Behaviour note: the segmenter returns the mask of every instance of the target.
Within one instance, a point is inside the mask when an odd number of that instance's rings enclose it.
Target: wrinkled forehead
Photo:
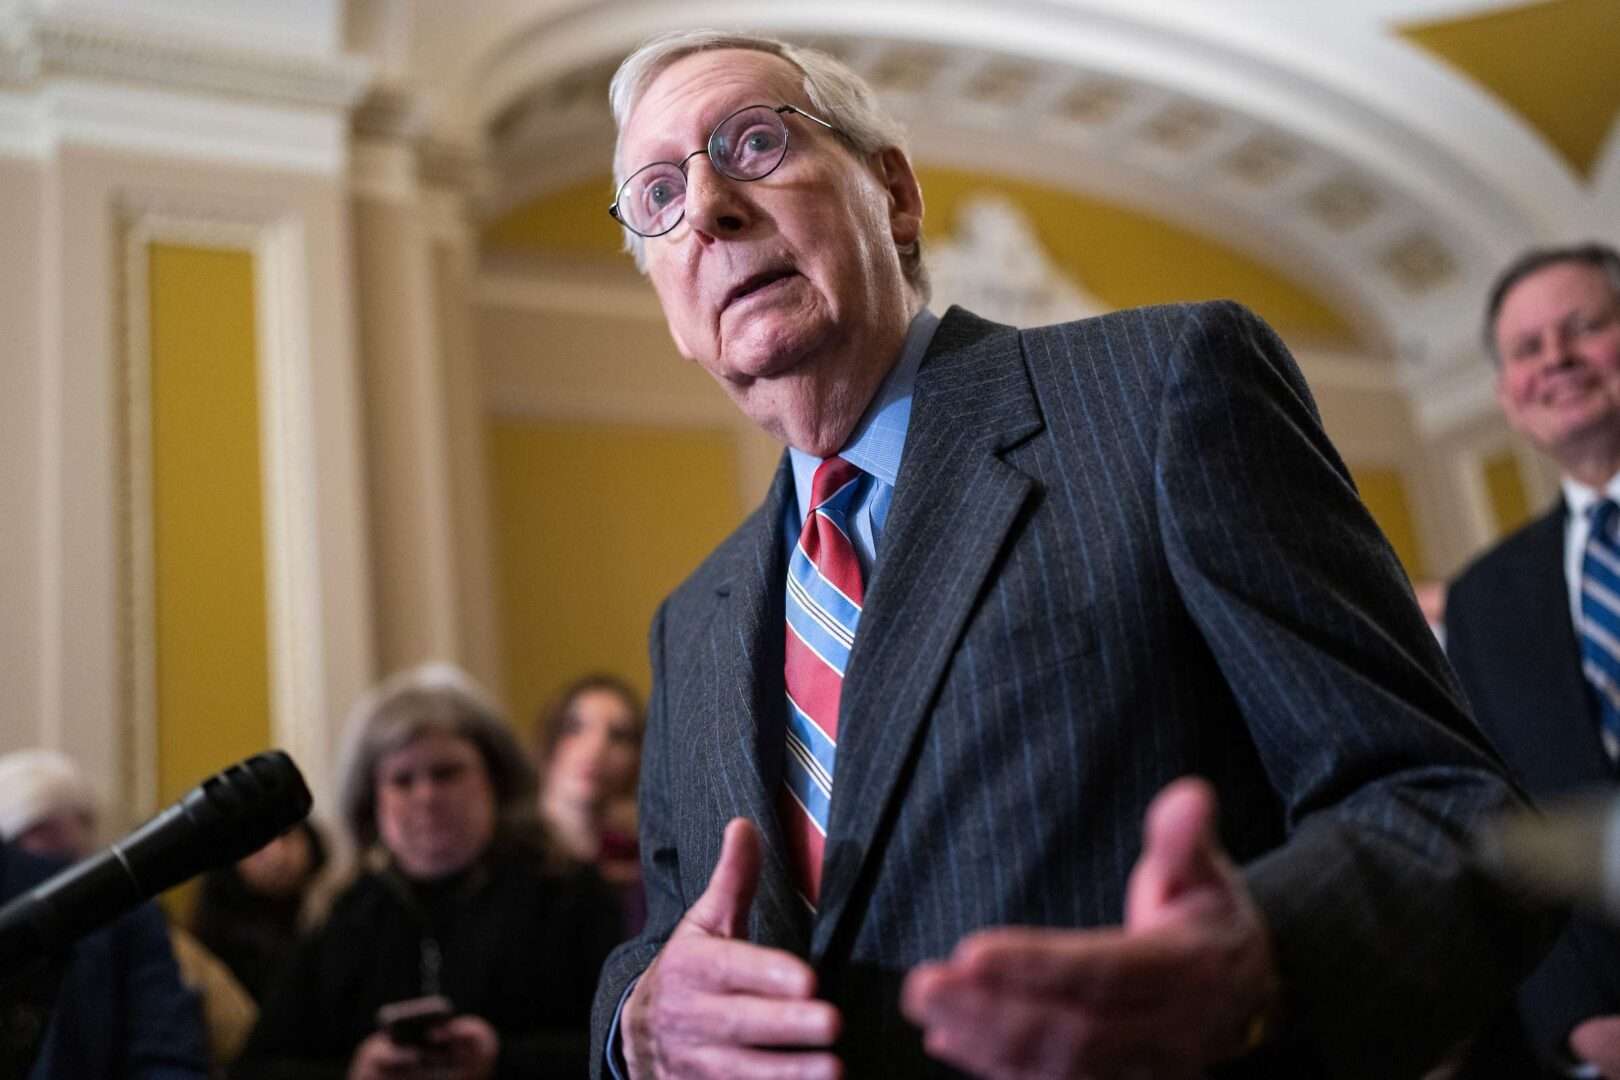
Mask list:
[[[747,105],[788,103],[805,106],[802,72],[780,56],[753,50],[726,49],[693,53],[670,64],[651,81],[635,103],[619,135],[617,165],[635,167],[647,161],[680,158],[703,145],[715,125],[728,114]]]

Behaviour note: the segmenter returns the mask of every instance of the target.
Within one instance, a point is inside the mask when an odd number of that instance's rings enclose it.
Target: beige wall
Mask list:
[[[441,354],[444,358],[446,409],[450,451],[450,513],[455,561],[456,612],[459,652],[470,672],[499,692],[505,688],[505,661],[500,639],[488,456],[481,369],[476,352],[473,317],[470,309],[473,263],[466,246],[441,240],[435,244],[433,262]]]
[[[47,717],[55,712],[45,702],[45,634],[42,513],[45,494],[45,433],[43,419],[45,333],[44,308],[47,268],[43,263],[50,226],[47,197],[49,185],[43,166],[35,161],[0,159],[0,237],[7,238],[8,256],[0,261],[0,324],[6,328],[0,353],[0,686],[5,688],[5,709],[0,721],[0,751],[49,740]]]
[[[406,140],[385,134],[357,138],[358,168],[353,179],[353,232],[366,451],[366,494],[372,529],[375,647],[379,672],[394,671],[432,659],[459,663],[499,695],[504,690],[490,536],[490,515],[481,384],[469,311],[473,261],[463,197],[454,189],[422,182],[416,153]]]

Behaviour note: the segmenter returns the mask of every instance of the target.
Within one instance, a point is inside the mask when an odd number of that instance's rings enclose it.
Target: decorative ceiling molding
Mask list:
[[[481,154],[475,147],[437,137],[430,127],[427,110],[421,96],[402,86],[387,84],[373,86],[352,112],[350,123],[355,149],[351,178],[357,190],[366,190],[384,197],[415,198],[417,185],[463,193],[476,193],[485,183],[486,166]]]
[[[1016,204],[999,197],[977,197],[964,204],[959,210],[948,240],[930,246],[926,260],[933,289],[932,306],[941,311],[957,303],[987,318],[1016,326],[1040,326],[1101,314],[1109,308],[1068,278],[1044,250],[1030,220]]]
[[[235,99],[212,99],[149,88],[76,80],[60,80],[26,93],[0,91],[0,156],[51,159],[64,144],[117,152],[149,154],[235,166],[253,166],[323,174],[340,174],[347,165],[347,124],[339,114]]]
[[[0,88],[26,91],[54,78],[117,82],[192,94],[225,95],[260,102],[325,110],[347,110],[359,100],[371,78],[371,64],[351,56],[323,57],[247,49],[200,38],[163,34],[110,19],[25,10],[9,16],[0,25]]]
[[[1434,354],[1434,349],[1402,349],[1416,299],[1442,305],[1480,283],[1467,280],[1466,268],[1481,262],[1472,233],[1460,224],[1443,232],[1440,211],[1349,160],[1334,148],[1158,84],[976,49],[865,39],[822,33],[809,42],[836,54],[880,87],[886,102],[908,125],[918,161],[1007,175],[1120,202],[1219,240],[1310,285],[1363,324],[1367,341],[1409,361]],[[496,186],[486,212],[492,217],[542,192],[584,179],[581,161],[606,162],[612,140],[604,92],[614,63],[588,58],[504,108],[489,135]],[[559,144],[578,148],[557,154]]]
[[[992,171],[1151,212],[1283,270],[1368,328],[1368,339],[1396,360],[1385,367],[1418,404],[1419,420],[1443,427],[1480,402],[1475,326],[1479,301],[1498,267],[1524,247],[1584,233],[1617,237],[1598,224],[1604,206],[1620,209],[1620,134],[1599,153],[1592,186],[1580,185],[1548,145],[1470,80],[1401,37],[1396,23],[1459,10],[1446,3],[1325,6],[1243,0],[1148,6],[1132,0],[1008,0],[993,6],[959,0],[693,0],[677,8],[644,0],[497,0],[498,32],[485,24],[460,47],[457,71],[434,79],[437,123],[487,139],[495,180],[487,208],[492,214],[600,172],[612,135],[602,99],[616,59],[650,34],[683,26],[714,25],[762,30],[829,48],[863,73],[909,126],[918,162]]]

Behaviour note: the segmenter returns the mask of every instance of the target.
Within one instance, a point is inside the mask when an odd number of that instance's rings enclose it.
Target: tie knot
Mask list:
[[[856,483],[863,474],[862,470],[847,460],[836,456],[825,459],[817,469],[813,477],[810,507],[812,512],[821,508],[831,501],[843,496],[842,502],[846,502],[852,495]]]

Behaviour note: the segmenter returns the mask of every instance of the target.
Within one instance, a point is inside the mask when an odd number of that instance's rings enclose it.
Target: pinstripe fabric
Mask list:
[[[598,995],[599,1040],[622,992],[706,882],[726,819],[741,813],[762,825],[767,859],[750,936],[811,958],[823,993],[843,1010],[846,1073],[903,1077],[940,1074],[896,1004],[904,972],[982,927],[1013,923],[1088,927],[1119,922],[1146,804],[1167,781],[1193,771],[1210,778],[1223,798],[1222,834],[1268,918],[1289,986],[1293,1061],[1248,1075],[1406,1075],[1511,985],[1529,936],[1473,877],[1459,845],[1469,823],[1512,800],[1488,761],[1401,573],[1325,437],[1301,376],[1269,329],[1234,304],[1147,309],[1036,331],[1016,332],[954,310],[944,317],[918,377],[904,457],[843,687],[837,773],[817,916],[793,912],[782,839],[763,797],[780,779],[785,720],[770,638],[781,620],[780,580],[784,472],[763,507],[671,596],[656,620],[642,821],[651,913],[646,934],[609,960]]]

